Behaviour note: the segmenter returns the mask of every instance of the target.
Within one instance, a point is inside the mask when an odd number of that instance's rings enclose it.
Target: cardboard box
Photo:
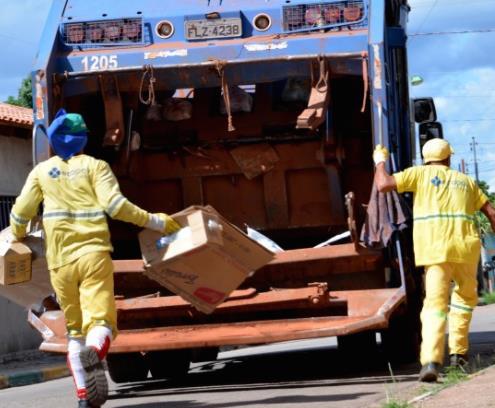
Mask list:
[[[0,284],[5,285],[10,285],[30,281],[31,279],[31,255],[32,253],[28,246],[27,246],[19,242],[8,243],[4,242],[0,244]]]
[[[145,275],[182,297],[203,313],[210,313],[221,303],[249,276],[272,259],[274,254],[250,238],[246,234],[223,218],[211,207],[190,207],[185,210],[172,216],[184,227],[179,232],[168,237],[150,230],[143,230],[139,235],[141,249],[146,268]]]

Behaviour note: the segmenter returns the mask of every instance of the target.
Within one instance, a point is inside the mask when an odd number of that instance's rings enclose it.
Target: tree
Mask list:
[[[480,230],[482,234],[491,233],[493,232],[489,221],[483,213],[477,211],[476,216],[476,220]],[[489,191],[491,187],[484,181],[479,181],[478,185],[482,191],[486,194],[490,202],[495,205],[495,193]]]
[[[8,96],[6,103],[18,106],[29,108],[33,108],[32,95],[32,88],[31,77],[29,76],[24,78],[18,91],[18,97]]]

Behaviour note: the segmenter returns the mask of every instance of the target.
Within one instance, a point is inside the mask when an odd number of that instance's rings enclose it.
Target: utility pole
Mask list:
[[[460,168],[460,172],[464,174],[466,174],[466,164],[464,160],[465,159],[461,159]]]
[[[479,184],[479,179],[478,164],[477,159],[476,148],[477,144],[474,135],[472,138],[472,143],[470,143],[471,147],[471,149],[473,152],[474,163],[475,177],[477,184]]]

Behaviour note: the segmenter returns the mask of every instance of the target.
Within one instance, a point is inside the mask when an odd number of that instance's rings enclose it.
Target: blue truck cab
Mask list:
[[[109,353],[109,371],[116,382],[144,379],[149,369],[154,378],[167,377],[188,369],[191,359],[226,346],[337,336],[342,350],[375,347],[376,332],[382,333],[382,346],[388,355],[415,358],[418,344],[418,284],[408,234],[381,251],[360,246],[358,234],[364,220],[375,171],[371,157],[374,145],[380,143],[391,148],[393,171],[402,169],[412,164],[415,147],[412,139],[407,77],[406,22],[409,9],[406,0],[185,0],[178,2],[151,0],[110,2],[91,0],[54,0],[45,28],[32,77],[35,121],[33,151],[35,163],[50,157],[50,151],[44,130],[59,108],[83,114],[91,133],[86,152],[109,162],[118,178],[123,192],[130,200],[150,211],[173,213],[191,205],[210,205],[238,227],[250,226],[279,244],[285,251],[277,252],[274,260],[247,279],[236,295],[208,317],[174,301],[176,296],[144,276],[135,229],[119,223],[111,223],[115,265],[115,280],[120,334]],[[54,309],[37,316],[37,326],[50,329],[40,349],[57,352],[66,351],[62,314]],[[337,235],[332,244],[317,245]],[[172,366],[172,371],[164,372],[164,366]]]

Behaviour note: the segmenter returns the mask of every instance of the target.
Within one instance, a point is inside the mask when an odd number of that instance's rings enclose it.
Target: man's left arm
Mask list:
[[[486,203],[482,206],[480,210],[488,219],[491,225],[492,230],[495,231],[495,209],[492,204],[488,201],[486,201]]]
[[[40,204],[43,199],[43,195],[39,183],[36,167],[30,173],[26,181],[20,194],[17,198],[10,214],[10,220],[11,232],[16,239],[23,239],[26,235],[27,224],[37,214]]]

